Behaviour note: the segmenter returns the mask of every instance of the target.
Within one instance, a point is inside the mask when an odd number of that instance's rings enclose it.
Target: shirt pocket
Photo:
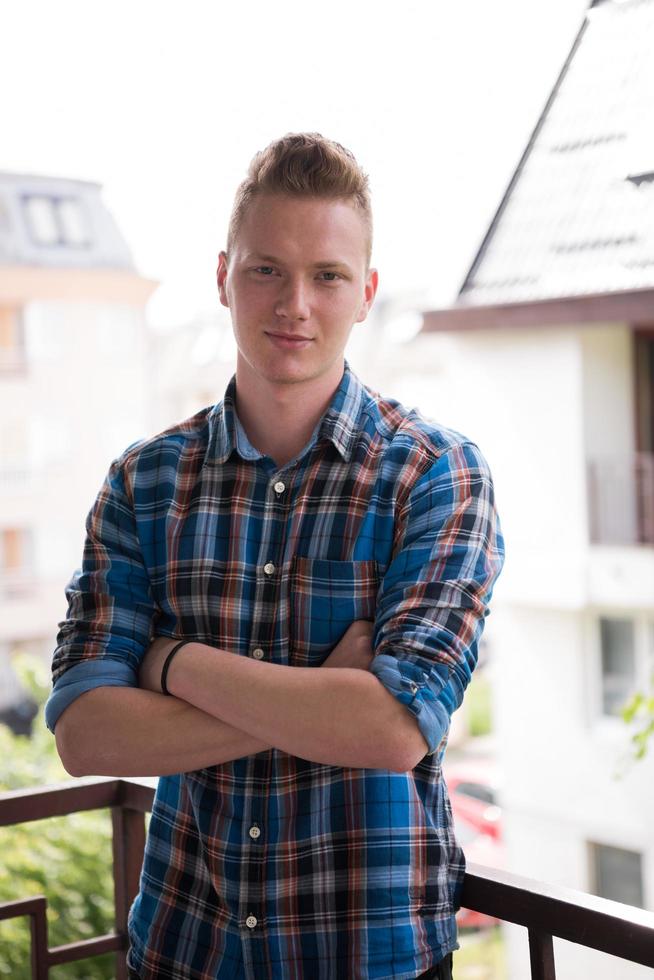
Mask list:
[[[297,666],[320,666],[352,623],[358,619],[374,620],[379,586],[379,574],[377,562],[373,560],[341,561],[294,557],[290,577],[290,664]]]

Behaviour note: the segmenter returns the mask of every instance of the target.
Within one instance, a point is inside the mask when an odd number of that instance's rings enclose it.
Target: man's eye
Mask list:
[[[260,266],[255,269],[255,271],[260,273],[264,275],[272,275],[274,271],[273,267],[269,266]]]
[[[326,271],[321,273],[321,274],[325,281],[334,282],[332,281],[336,281],[341,277],[337,273],[333,272]]]

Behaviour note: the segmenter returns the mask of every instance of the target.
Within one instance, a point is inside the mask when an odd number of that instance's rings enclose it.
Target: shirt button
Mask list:
[[[261,834],[261,831],[259,827],[254,824],[249,830],[249,836],[255,840],[259,838]]]
[[[264,650],[260,648],[257,648],[252,651],[252,655],[255,659],[259,660],[263,659],[264,655]]]
[[[284,483],[281,481],[277,481],[274,485],[274,489],[277,494],[281,494],[285,491],[286,487]]]
[[[418,691],[418,685],[413,682],[409,685],[411,693],[415,695]]]
[[[275,565],[271,562],[269,562],[264,565],[263,570],[266,575],[271,576],[275,571]]]
[[[246,926],[251,929],[254,929],[257,925],[258,919],[253,915],[249,915],[246,920]]]

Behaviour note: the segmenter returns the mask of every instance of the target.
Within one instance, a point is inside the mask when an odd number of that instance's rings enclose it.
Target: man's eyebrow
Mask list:
[[[318,262],[314,264],[314,268],[321,269],[325,269],[340,268],[351,272],[350,266],[345,262],[341,260],[334,260],[332,261],[326,261]]]
[[[353,271],[350,266],[346,261],[334,259],[336,260],[325,260],[313,263],[313,268],[318,269],[341,269],[350,273]],[[255,261],[269,263],[273,265],[283,265],[282,260],[272,255],[256,252],[246,255],[247,261]]]

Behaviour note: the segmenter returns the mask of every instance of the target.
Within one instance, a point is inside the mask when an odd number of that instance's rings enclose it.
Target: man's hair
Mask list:
[[[261,193],[284,194],[296,197],[313,197],[350,200],[360,212],[366,228],[367,246],[367,263],[370,263],[372,247],[372,214],[368,179],[351,152],[340,144],[317,133],[289,133],[257,153],[251,161],[247,176],[237,189],[228,228],[227,251],[229,255],[245,214],[253,199]]]

